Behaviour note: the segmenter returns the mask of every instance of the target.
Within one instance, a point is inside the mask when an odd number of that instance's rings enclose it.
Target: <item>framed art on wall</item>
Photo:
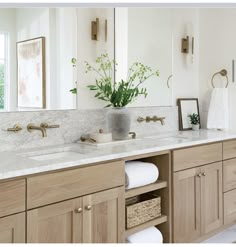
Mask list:
[[[46,109],[46,85],[45,77],[46,79],[45,72],[45,37],[40,37],[32,39],[26,40],[17,43],[17,72],[18,94],[18,108],[37,108]]]
[[[200,120],[199,107],[198,98],[181,98],[177,100],[178,109],[179,113],[179,129],[182,130],[191,130],[192,128],[192,127],[189,116],[190,115],[194,113],[198,114],[199,118],[199,122]]]

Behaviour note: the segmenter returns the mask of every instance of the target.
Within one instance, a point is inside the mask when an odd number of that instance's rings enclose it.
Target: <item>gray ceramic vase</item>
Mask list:
[[[114,140],[123,140],[127,139],[130,131],[131,120],[131,116],[129,110],[126,108],[116,107],[108,110],[106,117],[107,125],[109,130],[112,134],[113,141]]]

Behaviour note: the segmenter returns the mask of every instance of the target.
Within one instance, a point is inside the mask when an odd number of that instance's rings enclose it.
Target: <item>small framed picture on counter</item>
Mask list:
[[[192,130],[192,125],[190,117],[190,115],[194,114],[196,115],[197,113],[198,117],[199,126],[200,128],[200,122],[199,107],[198,98],[179,98],[177,101],[178,108],[179,114],[179,129],[182,130]]]

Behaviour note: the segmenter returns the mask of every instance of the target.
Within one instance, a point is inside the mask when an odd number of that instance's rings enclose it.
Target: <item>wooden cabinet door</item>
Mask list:
[[[116,243],[123,242],[125,225],[124,224],[125,215],[124,214],[124,189],[125,188],[121,187],[116,188],[93,194],[83,197],[83,209],[84,207],[83,216],[83,239],[84,243]]]
[[[207,165],[201,168],[202,175],[201,182],[201,224],[202,234],[206,234],[218,228],[223,225],[223,203],[222,199],[223,195],[222,174],[222,162],[212,163],[214,164]]]
[[[18,214],[6,217],[0,219],[0,243],[25,243],[25,213],[20,213]]]
[[[82,219],[83,215],[82,208],[82,201],[81,197],[76,199],[70,200],[63,202],[39,208],[31,210],[27,212],[27,242],[30,243],[82,243]]]
[[[201,232],[200,219],[200,191],[201,187],[200,185],[201,181],[201,177],[197,176],[200,174],[200,168],[193,168],[174,173],[173,192],[174,198],[173,205],[174,209],[173,214],[173,221],[174,229],[173,227],[174,239],[174,243],[187,243],[200,237]]]

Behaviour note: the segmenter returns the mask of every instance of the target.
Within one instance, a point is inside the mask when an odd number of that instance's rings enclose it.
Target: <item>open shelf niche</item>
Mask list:
[[[172,234],[171,233],[171,180],[170,182],[171,174],[171,156],[169,151],[162,152],[154,153],[150,154],[146,154],[145,157],[141,155],[130,158],[126,160],[140,160],[144,162],[149,162],[154,164],[158,167],[159,171],[159,178],[155,183],[137,188],[131,189],[125,191],[125,199],[140,195],[147,194],[151,192],[156,192],[154,193],[161,197],[161,216],[155,219],[154,219],[132,228],[126,229],[125,234],[126,237],[137,232],[147,228],[153,226],[157,227],[161,232],[163,236],[164,243],[171,243],[172,239],[171,238]]]

